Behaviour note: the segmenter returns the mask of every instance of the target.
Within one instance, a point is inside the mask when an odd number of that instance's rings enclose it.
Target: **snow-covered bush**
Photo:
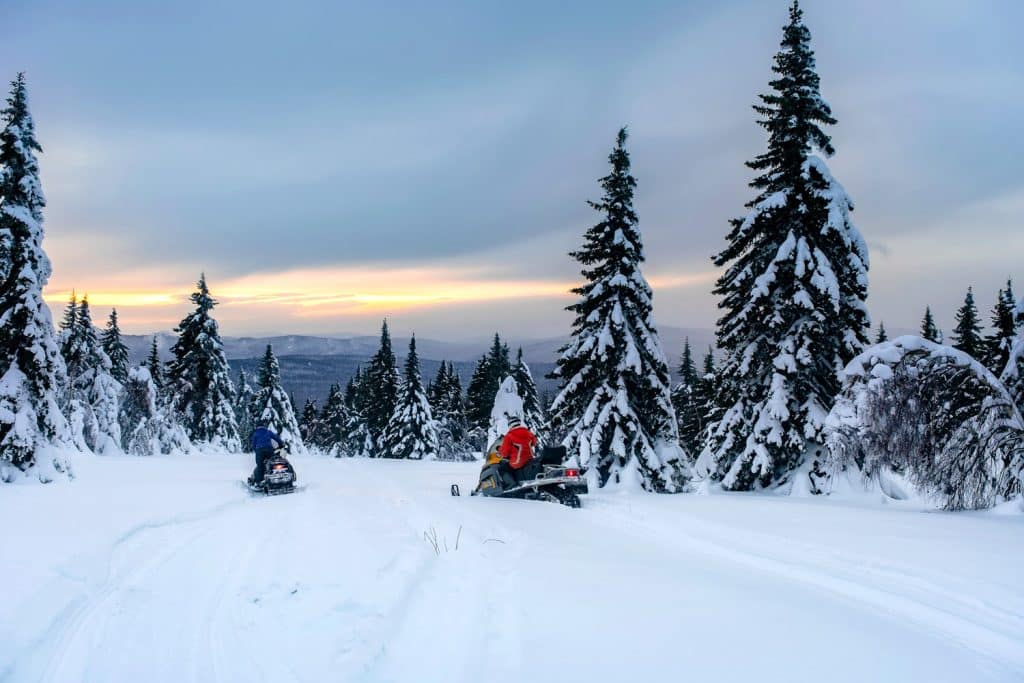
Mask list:
[[[134,367],[128,371],[124,389],[124,397],[121,408],[120,417],[122,436],[122,447],[125,452],[132,455],[144,455],[165,454],[189,451],[191,445],[185,430],[159,401],[157,389],[148,369],[144,367]]]
[[[828,454],[811,475],[818,489],[828,492],[834,479],[847,472],[859,472],[866,481],[876,481],[889,470],[903,475],[919,492],[951,510],[985,508],[1021,492],[1021,467],[1024,460],[1024,421],[1002,383],[979,362],[963,352],[913,336],[906,336],[870,347],[851,362],[842,373],[843,388],[826,422]]]
[[[1014,399],[1019,411],[1024,412],[1024,297],[1018,304],[1015,311],[1017,330],[1017,335],[1009,351],[1009,356],[1005,367],[1002,371],[1000,378]]]

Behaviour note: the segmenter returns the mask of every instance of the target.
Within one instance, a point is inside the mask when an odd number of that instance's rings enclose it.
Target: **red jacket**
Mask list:
[[[518,426],[511,429],[504,437],[498,451],[501,456],[508,460],[510,466],[514,469],[520,469],[529,463],[533,458],[533,450],[538,444],[537,437],[525,427]]]

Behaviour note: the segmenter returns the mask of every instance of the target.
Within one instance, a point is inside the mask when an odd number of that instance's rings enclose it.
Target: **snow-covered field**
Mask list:
[[[0,567],[0,681],[118,682],[299,681],[516,681],[1024,681],[1024,514],[935,512],[874,502],[735,495],[589,495],[580,511],[548,504],[449,497],[453,480],[469,492],[477,465],[304,458],[295,459],[304,492],[276,498],[251,498],[238,482],[251,466],[243,456],[75,458],[75,483],[0,488],[0,516],[4,521]],[[439,554],[424,536],[436,534]]]

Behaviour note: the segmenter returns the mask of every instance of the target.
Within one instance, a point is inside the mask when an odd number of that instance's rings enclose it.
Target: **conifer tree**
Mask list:
[[[999,290],[996,303],[993,309],[991,317],[993,332],[985,338],[985,352],[984,363],[987,368],[998,376],[1006,367],[1014,341],[1016,337],[1017,325],[1015,318],[1016,302],[1012,289],[1012,281],[1008,279],[1005,290]]]
[[[502,342],[498,333],[495,333],[491,348],[479,361],[467,388],[467,418],[471,428],[478,430],[486,430],[489,423],[496,393],[503,379],[512,373],[509,346]]]
[[[335,383],[331,387],[323,409],[319,417],[319,427],[316,433],[315,444],[326,453],[339,457],[345,453],[349,426],[351,417],[345,396],[339,385]]]
[[[302,434],[293,407],[293,402],[281,385],[279,364],[269,343],[258,368],[257,384],[253,401],[253,418],[255,426],[265,426],[279,435],[284,443],[288,445],[293,453],[303,451]]]
[[[551,406],[550,432],[565,435],[563,442],[568,450],[599,484],[615,483],[638,484],[651,491],[679,491],[686,476],[671,399],[669,369],[652,317],[652,290],[639,269],[645,257],[632,199],[637,182],[630,172],[630,160],[625,145],[628,133],[622,128],[609,158],[611,172],[600,180],[604,196],[589,205],[601,214],[601,220],[586,232],[582,248],[571,255],[580,263],[585,284],[573,290],[580,300],[567,308],[575,315],[570,343],[563,348],[553,375],[563,387]]]
[[[460,377],[452,362],[443,361],[433,384],[433,396],[428,396],[437,426],[439,445],[439,458],[451,460],[471,457],[472,446],[468,442],[468,429]]]
[[[519,347],[516,360],[512,368],[511,375],[515,380],[519,394],[523,401],[524,415],[524,424],[543,442],[545,435],[544,429],[546,420],[542,409],[535,382],[529,367],[523,358],[523,350]]]
[[[921,337],[929,341],[938,344],[942,344],[942,334],[935,324],[933,316],[930,307],[926,307],[926,312],[921,324]]]
[[[689,339],[686,337],[678,371],[679,381],[672,391],[672,400],[677,418],[680,444],[690,457],[695,457],[701,450],[705,423],[704,418],[704,407],[698,402],[700,398],[698,385],[701,380],[693,359]]]
[[[122,438],[122,449],[127,453],[133,455],[148,455],[187,452],[190,448],[190,444],[184,430],[169,413],[165,404],[159,397],[158,388],[154,382],[147,367],[142,366],[129,369],[124,388],[124,395],[120,411],[120,422]]]
[[[79,360],[74,367],[75,375],[69,375],[70,399],[69,414],[74,438],[78,444],[98,453],[118,452],[121,447],[120,409],[123,387],[111,374],[112,364],[104,350],[92,321],[88,298],[84,296],[78,306],[76,325],[70,335],[75,341],[73,347]]]
[[[371,359],[360,383],[361,415],[374,445],[374,456],[379,457],[387,452],[386,435],[388,425],[397,405],[400,379],[392,346],[386,319],[382,325],[379,349]]]
[[[233,403],[233,411],[235,415],[238,433],[244,450],[248,449],[251,437],[256,425],[254,423],[256,406],[255,401],[255,393],[250,379],[250,375],[244,368],[240,368]]]
[[[156,387],[159,396],[164,386],[164,370],[163,365],[160,359],[157,337],[154,335],[151,342],[150,350],[145,362],[143,364],[149,372],[151,380]]]
[[[44,198],[39,179],[36,153],[42,150],[36,139],[23,74],[17,75],[0,119],[4,129],[0,133],[0,480],[11,481],[23,475],[33,476],[41,481],[50,481],[56,473],[66,471],[66,463],[58,456],[48,454],[43,448],[48,444],[69,442],[68,427],[57,403],[57,395],[65,381],[65,367],[57,345],[49,310],[43,301],[42,292],[51,274],[50,262],[42,247]]]
[[[101,337],[101,344],[111,363],[110,374],[118,381],[123,383],[126,379],[130,362],[128,349],[123,341],[119,325],[116,308],[111,311],[107,326]]]
[[[319,412],[313,399],[307,397],[299,423],[300,430],[302,441],[309,446],[315,446],[318,441],[318,433],[320,426]]]
[[[1024,416],[1024,297],[1017,304],[1015,311],[1015,320],[1017,328],[1017,335],[1011,347],[1007,363],[1000,375],[1001,380],[1014,400],[1020,413]]]
[[[956,315],[957,323],[953,333],[953,347],[968,354],[977,360],[984,357],[984,342],[979,321],[979,314],[974,300],[972,288],[969,287],[963,304]]]
[[[411,340],[404,368],[404,375],[396,408],[389,423],[386,439],[387,446],[385,457],[419,460],[437,458],[439,446],[436,428],[431,409],[423,386],[414,334]]]
[[[217,323],[211,313],[217,302],[211,297],[204,273],[197,283],[197,291],[190,296],[196,309],[183,319],[175,330],[179,336],[172,348],[173,357],[167,368],[167,383],[173,406],[191,440],[198,445],[208,445],[234,452],[241,446],[233,402],[235,395]]]
[[[749,204],[747,217],[732,220],[726,247],[713,259],[717,266],[727,268],[715,287],[724,313],[718,322],[717,339],[724,358],[719,376],[718,404],[722,414],[710,433],[707,446],[713,477],[727,489],[742,490],[784,484],[802,463],[809,443],[822,443],[824,421],[839,389],[838,372],[866,345],[869,317],[866,309],[868,257],[867,247],[851,220],[852,202],[823,161],[835,151],[823,127],[837,123],[820,93],[814,55],[798,2],[793,2],[772,71],[777,75],[755,109],[768,136],[767,150],[747,165],[760,174],[750,184],[757,194]]]
[[[694,402],[699,406],[700,411],[703,416],[705,436],[708,428],[722,418],[716,399],[717,375],[712,348],[709,346],[703,362],[703,368],[697,383],[697,395]]]
[[[879,327],[875,341],[876,344],[886,342],[889,338],[887,333],[885,329],[884,322],[880,322]]]

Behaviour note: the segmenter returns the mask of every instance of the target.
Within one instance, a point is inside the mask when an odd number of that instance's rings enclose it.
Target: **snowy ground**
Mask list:
[[[238,455],[164,458],[76,458],[73,484],[0,487],[0,516],[4,521],[0,562],[0,681],[118,682],[301,681],[529,682],[538,681],[1021,681],[1024,672],[1024,514],[926,512],[892,505],[738,495],[694,496],[590,495],[581,511],[540,503],[449,497],[448,485],[455,480],[470,490],[477,465],[298,458],[296,464],[305,492],[271,499],[251,498],[238,482],[250,465]],[[438,536],[440,555],[423,537],[433,529]]]

